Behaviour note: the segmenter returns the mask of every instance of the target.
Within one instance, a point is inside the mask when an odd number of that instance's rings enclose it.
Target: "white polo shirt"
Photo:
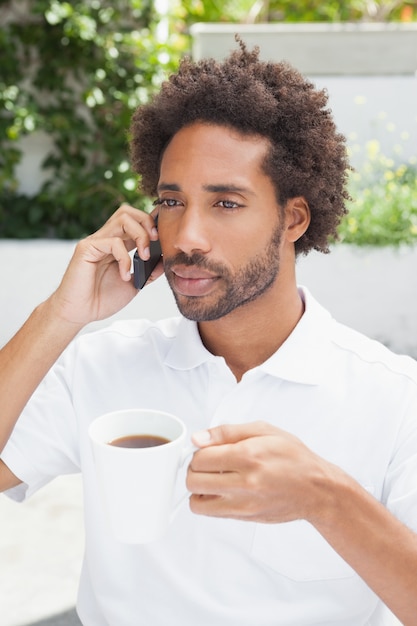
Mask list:
[[[173,412],[186,421],[190,433],[214,425],[265,420],[296,435],[315,452],[344,469],[405,523],[417,531],[417,365],[411,358],[395,356],[384,347],[337,323],[304,289],[306,311],[293,333],[276,353],[262,365],[247,372],[238,384],[222,358],[211,355],[201,343],[196,324],[180,318],[153,323],[145,321],[119,322],[107,329],[79,337],[67,350],[29,402],[1,458],[24,483],[8,494],[21,500],[59,474],[82,471],[85,494],[86,548],[77,608],[84,626],[326,626],[384,625],[382,602],[309,523],[302,521],[269,525],[192,515],[185,503],[163,540],[142,547],[117,544],[108,529],[98,497],[87,430],[91,420],[103,413],[122,408],[147,407]],[[178,495],[185,491],[185,468],[178,481]]]

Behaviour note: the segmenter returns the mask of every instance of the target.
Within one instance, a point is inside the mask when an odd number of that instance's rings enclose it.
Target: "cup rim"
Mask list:
[[[88,428],[88,435],[91,441],[96,445],[103,446],[107,448],[110,444],[110,442],[101,440],[94,436],[94,430],[99,427],[99,422],[103,421],[113,414],[123,415],[141,412],[149,414],[161,414],[175,421],[181,429],[181,431],[177,437],[163,444],[146,448],[129,448],[114,446],[112,447],[116,450],[123,450],[123,454],[127,451],[130,453],[134,453],[140,451],[140,453],[149,453],[153,450],[154,454],[158,449],[164,449],[169,446],[170,447],[178,443],[178,440],[186,437],[186,427],[183,421],[174,414],[159,409],[133,408],[128,409],[114,410],[95,417],[91,422]],[[120,437],[129,436],[121,434]]]

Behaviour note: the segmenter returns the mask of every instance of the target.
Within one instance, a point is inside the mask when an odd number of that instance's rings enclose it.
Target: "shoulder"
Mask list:
[[[396,354],[387,347],[378,341],[370,338],[361,333],[334,320],[331,321],[330,338],[333,349],[347,360],[354,369],[371,371],[375,370],[380,377],[384,372],[389,377],[395,377],[402,378],[417,386],[417,362],[411,357],[407,355]]]
[[[338,321],[324,308],[314,298],[306,288],[302,286],[301,291],[309,318],[308,332],[315,335],[318,339],[316,349],[321,345],[324,353],[333,362],[337,360],[339,364],[345,363],[345,373],[353,375],[357,372],[361,373],[365,370],[369,372],[374,371],[380,376],[383,372],[394,376],[403,377],[417,385],[417,361],[410,356],[395,353],[379,341],[371,338],[356,330]],[[326,344],[330,349],[330,355],[325,348]]]
[[[90,332],[86,332],[78,337],[65,356],[78,362],[88,360],[99,362],[101,358],[106,360],[127,357],[132,358],[143,350],[149,354],[151,346],[153,352],[166,353],[179,334],[181,326],[182,318],[177,317],[156,321],[151,321],[146,319],[128,320],[117,321],[104,328]]]
[[[144,337],[151,335],[159,335],[167,339],[176,337],[178,333],[183,318],[179,316],[155,321],[147,319],[123,320],[117,321],[104,328],[92,333],[86,333],[82,340],[89,340],[85,338],[91,338],[92,341],[102,341],[107,339],[128,338],[132,339]]]

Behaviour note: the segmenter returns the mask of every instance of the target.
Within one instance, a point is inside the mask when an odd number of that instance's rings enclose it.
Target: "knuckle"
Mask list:
[[[75,247],[74,255],[80,257],[87,253],[91,248],[91,246],[94,246],[94,242],[99,236],[95,234],[92,234],[79,241],[78,242]]]
[[[115,215],[119,213],[128,213],[131,209],[132,208],[128,203],[124,202],[118,207],[118,208],[115,213]]]
[[[244,475],[243,480],[243,489],[248,492],[256,492],[260,491],[262,484],[259,473],[251,471]]]
[[[130,216],[129,212],[125,209],[126,210],[121,210],[118,216],[118,222],[121,224],[123,224],[129,221],[130,220]]]
[[[94,236],[90,235],[87,237],[85,237],[85,238],[78,241],[75,247],[75,251],[77,251],[77,252],[85,250],[89,246],[91,239]]]
[[[241,446],[240,453],[243,459],[245,459],[245,465],[253,471],[258,470],[263,466],[265,459],[265,455],[262,446],[258,445],[259,442],[255,439],[248,439],[241,442]]]
[[[223,441],[231,441],[234,439],[235,431],[235,426],[231,424],[223,424],[215,428],[215,430],[216,430],[220,440]]]
[[[255,422],[255,425],[259,433],[264,434],[269,434],[274,427],[269,423],[263,420],[259,420]]]
[[[256,459],[258,455],[257,452],[257,448],[254,444],[253,438],[249,438],[241,441],[240,444],[240,451],[241,455],[246,461],[250,462]]]

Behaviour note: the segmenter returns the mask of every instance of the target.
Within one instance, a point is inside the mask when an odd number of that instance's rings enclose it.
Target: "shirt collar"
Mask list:
[[[278,350],[258,368],[268,374],[278,378],[304,384],[318,384],[325,373],[326,365],[328,361],[326,357],[329,344],[329,324],[332,319],[330,315],[313,297],[305,287],[300,287],[299,292],[305,303],[305,310],[303,315],[295,328]],[[218,358],[209,352],[202,343],[196,323],[182,317],[179,327],[178,332],[165,358],[165,364],[175,369],[182,370],[192,369],[206,362],[212,361]]]
[[[299,322],[286,340],[274,354],[259,367],[265,372],[275,377],[303,384],[318,384],[326,373],[328,365],[330,328],[332,320],[331,314],[317,302],[306,288],[299,287],[300,294],[305,304],[305,311]]]
[[[214,360],[216,357],[206,349],[201,339],[196,322],[190,321],[185,318],[181,318],[179,325],[177,334],[165,358],[165,364],[174,369],[182,370],[186,370],[195,368],[207,361]]]

